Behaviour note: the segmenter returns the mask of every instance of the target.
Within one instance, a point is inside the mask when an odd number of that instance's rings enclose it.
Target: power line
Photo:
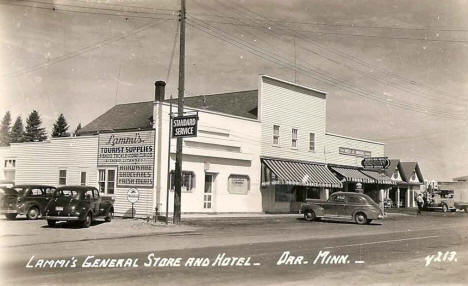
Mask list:
[[[381,70],[381,68],[376,68],[372,66],[366,62],[331,47],[324,47],[311,39],[301,38],[307,41],[321,50],[332,54],[338,55],[351,60],[359,64],[365,65],[369,67],[374,69]],[[309,49],[308,47],[300,46],[305,50],[315,54],[326,59],[362,73],[367,73],[372,79],[382,82],[390,83],[388,80],[388,75],[393,73],[383,70],[385,74],[381,79],[375,78],[374,74],[367,72],[361,70],[356,67],[344,64],[342,61],[338,61],[325,56],[322,54]],[[241,5],[236,7],[232,6],[226,9],[230,11],[235,10],[241,11],[237,7],[243,8],[242,14],[253,14],[266,20],[270,20],[269,19],[244,7]],[[446,100],[455,100],[454,105],[460,106],[460,104],[455,98],[443,91],[439,93],[448,95]],[[420,94],[431,99],[435,100],[440,101],[440,97],[428,94],[424,92]],[[412,93],[412,91],[400,85],[397,88],[406,92]],[[275,34],[276,33],[272,29],[268,29],[265,26],[265,31]],[[395,76],[406,81],[404,78],[396,74],[392,74]],[[249,17],[250,20],[255,21],[259,18]],[[411,81],[412,86],[417,84],[413,81]],[[394,85],[399,83],[392,83],[392,87],[395,87]],[[299,35],[295,32],[294,35],[296,37]],[[421,92],[420,88],[417,89]]]
[[[155,23],[146,24],[129,32],[125,32],[124,35],[113,37],[108,38],[88,46],[79,49],[68,54],[67,54],[53,58],[49,61],[40,63],[28,68],[22,70],[9,73],[1,75],[3,77],[17,77],[25,74],[34,72],[46,67],[65,61],[96,49],[108,44],[122,40],[127,38],[131,36],[142,32],[160,23],[159,22]]]
[[[324,82],[328,82],[330,85],[342,88],[358,95],[385,103],[391,106],[395,106],[399,108],[436,116],[437,117],[441,117],[455,119],[461,119],[453,114],[447,114],[440,112],[430,111],[430,108],[426,107],[421,107],[417,105],[410,105],[387,101],[387,100],[381,98],[352,87],[346,83],[325,77],[318,72],[298,65],[297,69],[302,72],[315,79]],[[241,48],[248,48],[251,53],[267,60],[286,67],[295,68],[277,56],[278,55],[272,56],[260,50],[233,38],[225,35],[213,34],[213,27],[208,26],[202,27],[191,19],[190,19],[189,24],[194,27],[205,32]],[[317,74],[322,77],[322,79],[311,75],[310,72]]]

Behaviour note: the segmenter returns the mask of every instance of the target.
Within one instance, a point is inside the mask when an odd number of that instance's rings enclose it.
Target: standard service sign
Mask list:
[[[138,202],[139,198],[139,193],[138,189],[132,188],[128,190],[127,197],[128,201],[133,204],[137,202]]]
[[[196,115],[191,115],[189,116],[182,116],[174,117],[172,121],[172,137],[196,137],[197,135],[198,116]]]

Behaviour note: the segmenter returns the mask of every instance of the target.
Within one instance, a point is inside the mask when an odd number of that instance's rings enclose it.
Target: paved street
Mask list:
[[[63,226],[57,229],[45,228],[45,221],[1,221],[2,234],[2,271],[7,285],[44,284],[86,284],[96,282],[109,285],[117,283],[140,285],[297,285],[306,284],[321,285],[361,285],[368,284],[391,285],[465,285],[468,281],[468,224],[467,215],[463,213],[425,213],[421,217],[396,214],[389,215],[384,221],[362,226],[349,223],[328,221],[320,222],[307,222],[296,216],[276,217],[199,219],[186,220],[183,227],[149,226],[138,222],[115,220],[108,224],[98,223],[86,230]],[[83,268],[101,259],[129,258],[139,267],[121,268]],[[75,260],[77,268],[26,268],[26,266],[37,266],[38,260],[48,258],[61,258],[67,261]],[[115,238],[109,237],[106,232],[115,233],[112,225],[119,229],[128,228],[130,237],[119,236]],[[82,235],[86,232],[101,233],[97,240]],[[430,265],[426,266],[426,256],[435,255]],[[32,235],[34,229],[40,229],[40,239]],[[290,260],[280,258],[287,252],[294,257]],[[438,250],[442,252],[441,261],[437,261]],[[189,258],[201,258],[198,264]],[[232,257],[237,259],[218,259],[224,254],[223,258]],[[224,267],[234,261],[238,264]],[[327,258],[332,255],[337,255],[333,260]]]

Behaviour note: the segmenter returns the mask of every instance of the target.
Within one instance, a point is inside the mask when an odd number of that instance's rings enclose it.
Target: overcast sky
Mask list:
[[[327,131],[335,133],[385,142],[386,156],[407,161],[418,161],[425,178],[446,180],[468,174],[468,2],[463,0],[383,1],[345,0],[341,1],[325,0],[283,1],[187,0],[188,19],[186,53],[186,80],[187,96],[232,91],[257,89],[258,74],[267,74],[327,92]],[[14,119],[20,114],[24,119],[34,109],[38,110],[49,133],[59,113],[63,113],[73,130],[80,121],[84,125],[118,103],[154,100],[154,80],[167,80],[167,94],[177,95],[178,49],[176,38],[178,1],[123,0],[119,1],[51,1],[45,0],[23,1],[0,1],[0,114],[10,111]]]

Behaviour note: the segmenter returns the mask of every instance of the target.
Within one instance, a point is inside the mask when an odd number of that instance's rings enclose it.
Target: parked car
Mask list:
[[[17,215],[26,215],[27,218],[31,220],[37,220],[44,212],[45,207],[49,201],[51,199],[56,188],[52,186],[44,185],[17,185],[6,192],[8,193],[3,202],[1,207],[6,208],[3,212],[6,215],[7,219],[15,219]],[[10,191],[14,189],[14,192]]]
[[[455,212],[457,208],[455,207],[454,192],[453,190],[433,190],[425,193],[423,198],[425,202],[423,208],[426,210],[441,210],[444,212],[450,211]]]
[[[307,200],[307,203],[302,205],[301,208],[300,213],[304,214],[304,218],[309,221],[317,220],[323,218],[354,220],[357,224],[367,224],[376,219],[383,219],[383,213],[378,204],[373,201],[370,197],[364,194],[351,192],[336,192],[331,195],[327,201],[315,200]]]
[[[47,205],[45,213],[48,225],[54,227],[57,221],[77,222],[86,228],[90,226],[93,221],[100,217],[104,218],[106,222],[110,222],[113,217],[114,211],[113,200],[109,197],[101,197],[99,192],[95,187],[79,186],[66,186],[57,188],[53,198]]]
[[[0,187],[0,213],[5,215],[5,217],[9,220],[16,218],[17,214],[16,204],[18,195],[17,191],[13,189],[5,187]]]

